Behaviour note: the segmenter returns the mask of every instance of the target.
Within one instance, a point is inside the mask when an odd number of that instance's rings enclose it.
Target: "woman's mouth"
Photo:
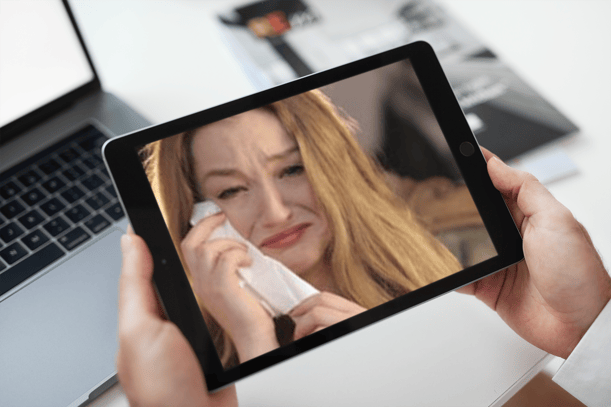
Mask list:
[[[276,249],[285,248],[291,246],[299,241],[306,229],[312,224],[308,223],[303,223],[287,229],[279,233],[268,238],[262,242],[260,246],[261,248]]]

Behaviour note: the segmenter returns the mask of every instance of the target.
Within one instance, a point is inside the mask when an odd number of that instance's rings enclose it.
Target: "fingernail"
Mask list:
[[[132,239],[131,235],[127,234],[123,234],[121,237],[121,249],[124,254],[128,251],[131,246],[132,240]]]

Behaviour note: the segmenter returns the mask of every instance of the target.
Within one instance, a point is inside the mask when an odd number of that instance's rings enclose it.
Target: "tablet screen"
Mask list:
[[[233,367],[451,275],[467,267],[494,257],[497,253],[415,73],[407,59],[356,76],[145,145],[139,152],[152,188],[224,368]],[[209,215],[191,222],[195,213],[202,202],[208,202]]]

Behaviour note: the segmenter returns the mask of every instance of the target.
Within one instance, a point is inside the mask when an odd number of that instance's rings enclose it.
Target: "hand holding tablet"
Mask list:
[[[429,45],[416,43],[283,85],[218,107],[109,141],[105,146],[104,155],[135,231],[142,236],[153,253],[155,285],[170,320],[179,327],[197,354],[210,391],[293,356],[500,270],[522,259],[521,239],[501,196],[488,177],[485,160],[478,148],[465,154],[464,143],[477,144]],[[263,255],[279,263],[322,294],[311,296],[285,315],[296,322],[296,340],[283,346],[269,334],[279,326],[261,304],[259,293],[240,288],[240,271],[253,261],[244,243],[229,239],[207,239],[224,220],[209,218],[194,227],[190,223],[197,202],[214,202],[238,234]],[[445,185],[431,196],[426,219],[404,199],[404,185]],[[488,247],[474,262],[451,249],[452,238],[468,239],[474,232]],[[449,184],[460,200],[440,201]],[[200,248],[215,244],[214,255]],[[278,282],[266,280],[262,287],[274,287]],[[387,146],[395,146],[391,160]]]
[[[611,297],[611,280],[587,232],[566,207],[556,200],[548,190],[532,175],[509,167],[487,150],[483,149],[493,183],[504,196],[524,239],[525,260],[457,291],[474,295],[494,310],[513,330],[530,343],[552,354],[567,359]]]
[[[156,297],[152,281],[153,268],[152,257],[143,240],[128,228],[128,234],[122,237],[121,246],[123,254],[123,262],[119,288],[119,307],[118,324],[120,345],[116,360],[119,379],[131,405],[187,405],[191,406],[224,407],[237,406],[236,390],[234,386],[210,394],[206,388],[201,369],[195,354],[186,339],[173,323],[165,319]]]

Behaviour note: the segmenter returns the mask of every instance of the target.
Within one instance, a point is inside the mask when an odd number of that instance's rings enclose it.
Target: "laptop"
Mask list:
[[[69,7],[66,1],[1,1],[0,20],[0,406],[77,406],[88,402],[116,382],[115,359],[116,350],[117,290],[121,261],[119,240],[128,224],[100,155],[100,147],[107,138],[133,131],[150,124],[147,120],[110,93],[104,92]]]

